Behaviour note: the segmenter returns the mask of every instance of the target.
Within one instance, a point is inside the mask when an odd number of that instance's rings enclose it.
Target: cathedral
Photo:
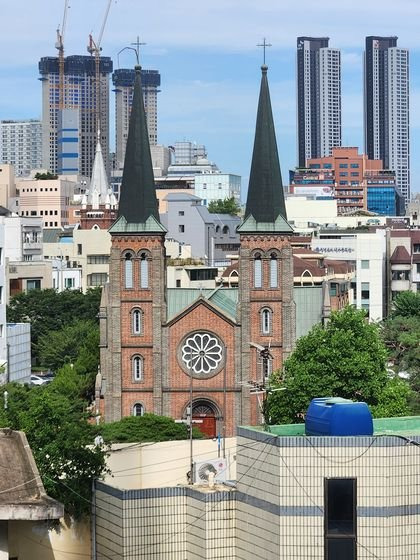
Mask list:
[[[219,287],[213,291],[170,289],[166,288],[165,251],[165,228],[160,224],[141,85],[141,68],[136,66],[134,93],[118,212],[116,219],[109,229],[112,240],[109,280],[103,290],[100,313],[101,373],[99,377],[100,410],[106,422],[116,421],[125,416],[151,412],[181,420],[186,418],[191,399],[193,421],[209,437],[235,435],[237,425],[259,424],[261,419],[257,398],[251,390],[252,385],[262,382],[269,372],[281,368],[284,360],[292,351],[295,340],[295,305],[293,299],[293,261],[290,240],[293,231],[287,220],[267,76],[267,67],[263,64],[251,169],[245,214],[238,230],[240,239],[238,287]],[[262,358],[262,349],[266,349],[267,359]]]

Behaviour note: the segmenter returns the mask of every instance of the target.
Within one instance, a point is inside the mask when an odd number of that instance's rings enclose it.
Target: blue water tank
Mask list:
[[[363,402],[354,402],[347,399],[328,397],[322,398],[314,398],[311,402],[308,408],[305,420],[305,431],[306,435],[317,436],[368,436],[373,435],[373,422],[371,413],[367,404]]]

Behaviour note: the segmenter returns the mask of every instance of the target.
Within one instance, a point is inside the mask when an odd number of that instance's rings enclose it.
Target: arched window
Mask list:
[[[140,288],[144,289],[148,289],[149,287],[149,265],[146,253],[141,253],[140,258]]]
[[[133,288],[133,266],[132,255],[128,253],[125,256],[124,267],[125,265],[125,289],[129,289]]]
[[[134,356],[132,359],[132,366],[133,380],[136,381],[142,381],[143,379],[143,358],[140,356]]]
[[[229,234],[229,228],[226,224],[223,228],[223,234]]]
[[[143,327],[142,322],[143,317],[142,316],[142,311],[139,309],[134,309],[132,312],[132,334],[134,335],[138,335],[142,334]]]
[[[261,310],[261,333],[265,335],[267,335],[271,334],[272,326],[272,312],[269,308],[265,308]]]
[[[257,253],[254,258],[254,287],[257,288],[261,288],[262,286],[262,265],[261,254]]]
[[[133,407],[133,416],[143,416],[144,414],[144,406],[140,403],[135,403]]]
[[[270,288],[277,288],[278,286],[278,262],[276,253],[272,253],[271,255],[270,264]]]

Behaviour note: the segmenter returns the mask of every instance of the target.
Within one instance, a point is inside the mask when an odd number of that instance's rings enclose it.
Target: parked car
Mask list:
[[[42,385],[47,384],[51,382],[53,378],[52,376],[47,376],[43,377],[38,375],[32,374],[31,375],[30,381],[31,385]]]

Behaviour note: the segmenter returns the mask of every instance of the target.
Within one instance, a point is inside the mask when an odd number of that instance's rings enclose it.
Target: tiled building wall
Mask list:
[[[206,493],[187,487],[181,487],[123,491],[98,482],[96,493],[96,540],[97,560],[114,560],[118,558],[133,560],[140,558],[147,560],[199,560],[234,559],[235,506],[235,493],[229,490]]]
[[[236,559],[240,560],[285,558],[292,559],[324,559],[324,479],[331,477],[357,479],[357,558],[361,560],[370,558],[414,560],[420,556],[420,488],[418,482],[420,467],[419,448],[403,439],[389,436],[335,438],[295,437],[272,437],[266,433],[242,429],[238,440],[237,521]],[[254,536],[249,533],[252,526],[256,527]]]

